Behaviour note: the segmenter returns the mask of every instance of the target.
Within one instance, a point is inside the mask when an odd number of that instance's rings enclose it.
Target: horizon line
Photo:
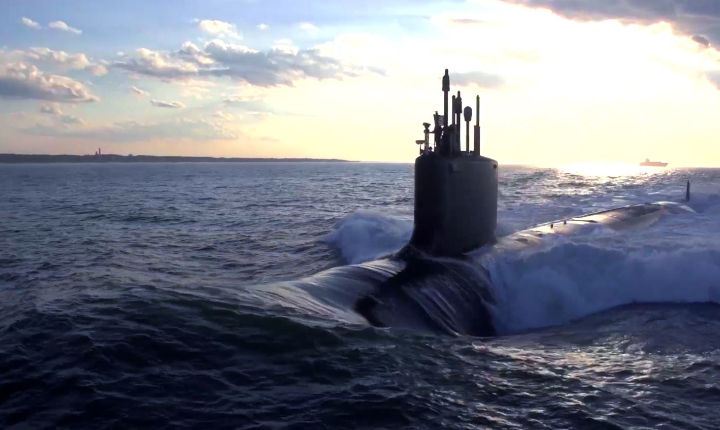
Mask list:
[[[368,163],[385,164],[413,164],[415,160],[372,160],[314,157],[264,157],[230,156],[188,155],[161,155],[139,154],[129,154],[125,155],[112,153],[106,154],[68,154],[70,153],[56,154],[26,153],[0,153],[0,157],[12,156],[13,157],[76,157],[80,158],[85,157],[91,158],[98,157],[104,158],[105,157],[140,158],[144,157],[155,158],[175,158],[223,160],[247,160],[270,161],[312,161]],[[499,164],[507,166],[544,168],[556,168],[580,164],[616,164],[637,166],[640,163],[604,161],[600,160],[596,161],[589,161],[585,160],[551,165],[547,164],[534,164],[526,162],[516,162],[510,161]],[[669,169],[686,168],[709,169],[718,169],[720,166],[680,165],[668,166]],[[8,164],[1,161],[2,164]]]

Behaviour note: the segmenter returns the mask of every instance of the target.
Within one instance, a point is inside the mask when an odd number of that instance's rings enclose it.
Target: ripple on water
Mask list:
[[[278,279],[294,279],[343,263],[342,254],[359,257],[392,248],[407,234],[405,222],[412,214],[412,166],[359,164],[209,165],[111,165],[5,166],[0,170],[0,216],[0,429],[100,429],[105,428],[198,429],[491,428],[495,429],[558,428],[716,428],[720,402],[720,311],[711,305],[637,305],[603,312],[562,326],[492,339],[447,338],[352,325],[258,300],[257,284]],[[501,218],[508,231],[625,202],[672,199],[689,173],[685,171],[609,180],[545,169],[501,167]],[[340,250],[324,239],[349,216],[380,208],[386,219],[361,220],[375,226],[383,244],[368,243],[367,231],[355,230]],[[700,222],[711,222],[717,213],[719,172],[693,172]],[[715,240],[707,230],[698,234],[691,225],[681,232],[698,248]],[[712,262],[716,254],[706,254],[701,261]]]

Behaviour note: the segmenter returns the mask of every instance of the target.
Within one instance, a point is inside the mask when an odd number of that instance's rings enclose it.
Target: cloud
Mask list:
[[[319,28],[311,23],[307,22],[304,22],[299,24],[299,28],[304,31],[311,32],[315,32],[319,31]]]
[[[61,115],[62,111],[58,106],[54,105],[44,105],[40,107],[40,112],[45,114],[56,115]]]
[[[204,141],[213,140],[238,139],[238,134],[226,128],[221,124],[215,121],[180,118],[161,122],[148,122],[126,121],[104,126],[69,129],[39,126],[23,129],[24,133],[37,135],[85,139],[97,141],[118,142],[142,142],[157,139],[174,141],[183,140]]]
[[[477,26],[484,25],[488,23],[488,21],[478,19],[468,18],[447,18],[447,22],[453,25],[466,26]]]
[[[710,46],[710,42],[709,39],[701,35],[694,35],[692,38],[692,40],[703,46],[708,47]]]
[[[135,86],[132,86],[131,88],[135,94],[145,97],[150,96],[150,93],[144,90],[140,89]]]
[[[70,103],[90,102],[99,101],[98,97],[94,96],[83,84],[70,78],[51,74],[40,71],[37,67],[21,63],[13,63],[9,64],[0,64],[0,97],[19,99],[34,99]]]
[[[40,107],[40,112],[46,114],[54,116],[62,125],[67,126],[72,126],[83,125],[85,124],[83,120],[74,116],[70,115],[65,115],[58,105],[44,105]]]
[[[250,99],[240,96],[230,96],[223,99],[223,104],[224,104],[230,107],[236,107],[243,108],[247,110],[255,110],[259,106],[266,106],[261,100],[255,99]]]
[[[204,51],[204,55],[215,61],[223,63],[231,62],[239,56],[250,54],[257,54],[258,51],[243,45],[227,43],[221,40],[215,39],[206,44]]]
[[[258,25],[257,24],[257,28],[261,30],[265,30],[269,29],[269,25],[265,24],[266,23],[262,23]]]
[[[232,88],[233,92],[231,93],[224,93],[220,95],[223,97],[223,103],[230,106],[237,106],[239,107],[252,105],[252,109],[257,109],[261,104],[261,100],[266,97],[269,91],[265,88],[252,86],[248,84],[243,84]]]
[[[235,79],[242,80],[257,86],[292,86],[293,81],[305,78],[313,78],[321,80],[357,76],[360,71],[335,59],[323,56],[316,50],[312,49],[293,52],[283,52],[275,50],[264,53],[253,50],[244,46],[227,44],[217,39],[208,43],[205,48],[205,53],[222,66],[203,71],[204,74],[215,76],[228,76]]]
[[[82,31],[76,28],[67,25],[65,22],[61,21],[55,21],[48,24],[49,28],[63,31],[72,33],[76,35],[78,35],[82,34]]]
[[[274,50],[286,53],[295,54],[299,51],[299,47],[295,46],[292,40],[288,39],[281,39],[274,42],[273,49]]]
[[[198,46],[188,40],[187,42],[183,43],[181,49],[175,54],[179,57],[185,60],[195,62],[204,65],[209,65],[214,63],[214,60],[208,57]]]
[[[85,70],[96,76],[102,76],[107,74],[108,70],[104,65],[100,64],[91,63],[85,54],[80,53],[76,54],[72,54],[62,51],[55,51],[45,47],[33,47],[26,51],[12,51],[10,54],[16,58],[20,58],[25,60],[56,65],[66,68],[80,70]]]
[[[233,31],[234,27],[232,24],[225,22],[217,20],[201,20],[198,24],[198,28],[208,33],[213,34],[225,33],[226,32]]]
[[[227,121],[231,121],[235,119],[235,118],[232,114],[224,113],[221,111],[216,111],[213,116],[216,118],[218,118]]]
[[[96,76],[103,76],[107,74],[108,73],[108,69],[103,65],[97,64],[93,64],[95,65],[89,65],[84,69],[88,71],[92,74]]]
[[[153,99],[152,98],[151,103],[152,105],[157,107],[168,108],[177,109],[181,109],[186,107],[183,103],[174,101],[160,101]]]
[[[173,79],[194,76],[198,75],[198,67],[194,64],[179,58],[175,58],[173,54],[164,52],[154,51],[144,48],[138,49],[135,57],[129,57],[122,60],[112,63],[112,67],[123,69],[134,73],[161,78]]]
[[[194,79],[186,79],[188,80],[177,81],[176,84],[179,87],[178,90],[179,95],[186,97],[193,97],[197,99],[203,99],[211,90],[211,88],[215,87],[215,83],[209,81]]]
[[[112,67],[119,68],[137,74],[168,80],[185,80],[198,77],[228,77],[257,86],[267,87],[274,86],[292,86],[295,81],[307,78],[322,79],[339,79],[356,76],[370,72],[364,68],[344,63],[332,57],[321,55],[317,49],[298,50],[294,52],[275,50],[260,52],[243,45],[229,43],[215,38],[202,49],[187,41],[178,52],[165,52],[153,51],[143,48],[139,49],[134,57],[126,57],[112,64]]]
[[[64,124],[69,126],[84,125],[85,125],[85,122],[81,119],[71,115],[61,115],[60,117],[60,121]]]
[[[84,69],[90,65],[90,62],[85,54],[69,54],[63,51],[55,51],[48,48],[38,47],[32,47],[28,52],[24,52],[26,58],[47,62],[51,62],[60,65],[66,66],[75,69]]]
[[[504,79],[501,76],[489,73],[478,71],[462,73],[454,72],[451,76],[451,84],[463,87],[472,86],[474,85],[486,89],[490,89],[502,87],[505,83]]]
[[[198,29],[205,32],[215,36],[222,37],[226,36],[241,39],[242,37],[237,31],[236,25],[222,21],[216,20],[198,20]]]
[[[707,79],[720,90],[720,71],[710,71],[712,72],[707,72],[706,75]]]
[[[37,29],[42,29],[42,26],[37,22],[25,17],[24,16],[21,20],[22,24],[30,28]]]
[[[581,21],[596,21],[612,19],[628,23],[633,23],[647,25],[665,22],[672,24],[674,28],[690,37],[702,34],[704,39],[720,45],[720,8],[715,0],[589,0],[579,1],[557,0],[502,0],[508,3],[531,7],[548,9],[557,14],[569,19]]]

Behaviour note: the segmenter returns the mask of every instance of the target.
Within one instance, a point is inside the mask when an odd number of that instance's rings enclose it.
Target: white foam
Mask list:
[[[498,304],[495,310],[496,322],[501,332],[510,332],[562,324],[607,309],[631,303],[684,303],[709,302],[720,303],[720,243],[715,249],[676,246],[672,249],[636,249],[631,251],[575,242],[561,239],[546,248],[532,252],[519,252],[500,256],[489,265],[496,299]]]
[[[346,262],[352,264],[357,264],[377,259],[397,251],[407,244],[412,234],[413,220],[371,211],[358,211],[346,217],[336,225],[335,230],[322,239],[337,248]]]

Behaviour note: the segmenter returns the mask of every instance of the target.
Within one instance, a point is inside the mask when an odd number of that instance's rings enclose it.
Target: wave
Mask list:
[[[649,228],[633,231],[615,232],[601,226],[589,226],[572,237],[554,236],[545,238],[541,247],[514,251],[492,250],[472,256],[475,261],[450,263],[424,257],[420,265],[422,274],[417,276],[417,267],[399,290],[374,295],[398,306],[394,310],[380,309],[383,318],[394,326],[429,328],[428,324],[416,322],[429,319],[444,332],[464,332],[463,328],[470,327],[473,311],[465,304],[472,302],[492,312],[494,327],[502,334],[565,324],[604,310],[635,303],[720,303],[720,234],[711,234],[720,229],[720,195],[709,193],[697,193],[691,202],[697,214],[674,215]],[[324,240],[336,247],[348,263],[363,266],[339,267],[312,277],[286,284],[272,292],[274,298],[301,313],[353,324],[363,321],[354,312],[357,300],[373,293],[378,285],[397,284],[402,281],[388,281],[405,270],[401,267],[389,270],[383,264],[396,264],[373,261],[392,255],[408,242],[412,232],[412,221],[370,211],[358,211],[343,219]],[[512,233],[511,225],[500,224],[497,231],[500,236]],[[484,282],[485,276],[469,269],[473,264],[476,270],[486,269],[489,282]],[[488,283],[494,303],[485,298]]]
[[[495,333],[491,315],[487,310],[494,302],[488,291],[488,274],[481,266],[457,259],[439,259],[416,256],[408,260],[394,258],[384,259],[358,265],[337,267],[300,280],[256,287],[252,291],[254,297],[265,303],[264,309],[276,308],[314,325],[323,320],[337,324],[388,327],[396,329],[454,335],[463,334],[487,336]]]
[[[720,194],[713,192],[708,192],[707,188],[703,187],[700,192],[695,189],[691,190],[691,200],[686,204],[699,213],[708,214],[720,214]],[[716,191],[718,187],[714,187]]]
[[[720,303],[720,249],[696,249],[692,248],[660,251],[628,251],[568,242],[530,253],[517,252],[501,255],[488,265],[496,301],[495,322],[499,331],[507,333],[564,324],[601,311],[624,305],[636,303]]]
[[[372,211],[357,211],[341,220],[330,234],[326,235],[322,240],[338,250],[346,263],[351,264],[359,264],[379,259],[395,253],[404,247],[409,241],[412,235],[413,227],[413,220]],[[499,222],[496,231],[499,238],[516,232],[519,228],[517,223],[507,222]]]
[[[346,262],[350,264],[356,264],[378,259],[398,251],[409,241],[412,234],[413,220],[395,217],[377,212],[360,210],[346,217],[337,224],[334,231],[323,238],[325,242],[337,248]]]

